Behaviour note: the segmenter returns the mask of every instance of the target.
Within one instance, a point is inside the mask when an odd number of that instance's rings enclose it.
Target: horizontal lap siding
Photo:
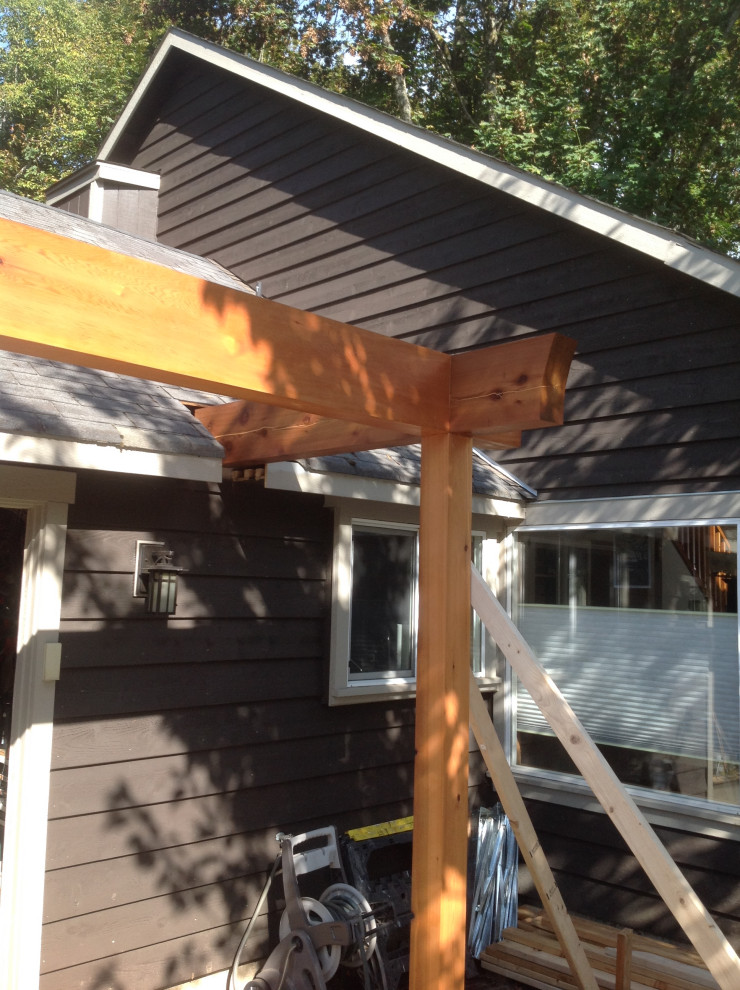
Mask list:
[[[546,496],[577,497],[734,490],[740,486],[740,453],[737,442],[737,426],[740,419],[740,353],[738,349],[738,304],[718,299],[708,290],[698,290],[691,299],[641,306],[623,319],[584,320],[582,332],[576,324],[568,331],[581,342],[571,370],[565,405],[565,427],[555,431],[530,435],[521,449],[508,455],[508,465]]]
[[[341,829],[410,814],[413,764],[413,706],[397,704],[328,708],[324,702],[332,522],[320,499],[273,492],[248,484],[212,486],[180,482],[81,475],[67,539],[62,620],[63,668],[56,695],[47,859],[41,990],[161,988],[227,966],[277,850],[274,836],[280,828],[295,832],[331,822]],[[143,601],[132,598],[132,572],[136,539],[161,540],[173,549],[183,571],[177,613],[171,620],[147,615]],[[254,938],[254,957],[264,952],[276,909],[272,903]]]
[[[605,815],[533,801],[527,804],[539,837],[569,910],[576,914],[679,941],[686,941],[685,935],[661,900],[615,828]],[[687,879],[736,949],[740,949],[740,860],[735,851],[735,845],[710,836],[697,836],[666,828],[656,828],[656,833]],[[523,866],[520,889],[522,902],[538,903],[531,876]]]
[[[738,362],[740,302],[622,246],[382,142],[255,87],[208,73],[191,90],[172,88],[155,122],[126,162],[162,172],[158,236],[168,244],[211,256],[274,299],[434,348],[455,351],[556,330],[578,342],[566,396],[566,425],[561,429],[526,434],[521,448],[499,456],[544,498],[612,497],[617,495],[732,490],[740,485]],[[607,821],[553,805],[533,804],[531,809],[572,910],[666,934],[676,933],[665,909],[647,887]],[[735,942],[740,928],[734,872],[726,867],[735,850],[723,842],[666,832],[670,849]],[[205,795],[186,799],[212,816],[213,797]],[[158,805],[162,828],[167,828],[171,812]],[[323,808],[327,793],[315,790],[316,809]]]
[[[500,457],[546,499],[728,489],[740,485],[737,446],[726,419],[737,412],[737,337],[740,302],[560,218],[472,182],[281,97],[208,72],[192,88],[173,92],[130,160],[134,166],[162,171],[158,236],[167,243],[215,258],[273,299],[435,348],[459,350],[533,333],[559,331],[579,342],[566,401],[567,430],[526,434],[521,448]]]

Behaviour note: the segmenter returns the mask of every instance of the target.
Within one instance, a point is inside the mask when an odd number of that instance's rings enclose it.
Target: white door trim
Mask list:
[[[42,485],[32,493],[20,483],[30,470],[4,468],[0,469],[0,505],[26,508],[27,516],[12,723],[8,765],[9,771],[0,915],[0,983],[8,990],[34,990],[39,984],[46,844],[55,682],[44,678],[55,674],[46,665],[49,644],[58,643],[68,502],[74,499],[74,475],[59,475],[60,484]],[[55,472],[40,472],[48,482]]]

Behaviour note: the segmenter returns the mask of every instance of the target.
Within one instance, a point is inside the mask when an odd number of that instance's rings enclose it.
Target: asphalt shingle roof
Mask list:
[[[221,446],[195,418],[183,403],[185,390],[102,371],[92,370],[7,352],[0,352],[0,432],[118,447],[164,454],[181,454],[221,459],[223,452]],[[191,392],[187,397],[190,401],[204,400],[205,396]],[[216,396],[207,396],[210,405],[219,402]]]
[[[111,446],[168,455],[183,455],[221,459],[224,451],[210,433],[194,418],[185,404],[217,404],[225,398],[103,371],[93,370],[0,350],[0,433]],[[160,265],[242,291],[253,291],[217,263],[104,226],[99,223],[0,191],[0,217]]]

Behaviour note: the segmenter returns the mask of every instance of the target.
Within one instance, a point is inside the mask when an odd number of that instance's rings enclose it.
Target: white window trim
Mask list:
[[[58,644],[68,504],[74,501],[75,475],[68,473],[0,465],[0,506],[27,509],[27,516],[11,736],[2,887],[0,898],[0,981],[7,990],[32,990],[39,985],[46,845],[55,686],[54,673],[45,666],[53,644]]]
[[[350,632],[350,604],[352,581],[351,563],[352,531],[354,525],[383,525],[400,529],[418,530],[419,521],[418,510],[411,506],[376,503],[354,499],[328,498],[325,503],[334,509],[334,535],[330,659],[327,700],[330,705],[415,698],[416,677],[379,678],[375,680],[350,681],[348,668]],[[491,517],[473,516],[473,532],[483,537],[483,574],[494,590],[497,584],[499,541]],[[484,637],[482,670],[477,679],[481,687],[497,687],[501,681],[493,674],[491,652],[487,651]]]
[[[525,523],[510,528],[504,541],[507,566],[507,611],[512,614],[515,582],[518,578],[518,567],[516,535],[523,532],[614,529],[663,526],[720,524],[740,526],[740,492],[719,492],[588,500],[546,501],[529,506]],[[516,698],[512,671],[507,663],[500,698],[500,716],[510,764],[523,797],[594,811],[604,812],[584,780],[573,775],[516,765]],[[740,842],[740,809],[717,802],[626,785],[626,789],[637,803],[651,824],[682,829],[701,834]],[[738,618],[738,648],[740,656],[740,612]]]

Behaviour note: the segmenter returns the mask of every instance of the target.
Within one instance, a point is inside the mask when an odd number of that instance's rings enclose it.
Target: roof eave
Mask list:
[[[175,453],[150,451],[64,439],[0,432],[0,462],[73,470],[81,470],[205,482],[220,482],[222,478],[222,459],[217,456],[197,456]]]

